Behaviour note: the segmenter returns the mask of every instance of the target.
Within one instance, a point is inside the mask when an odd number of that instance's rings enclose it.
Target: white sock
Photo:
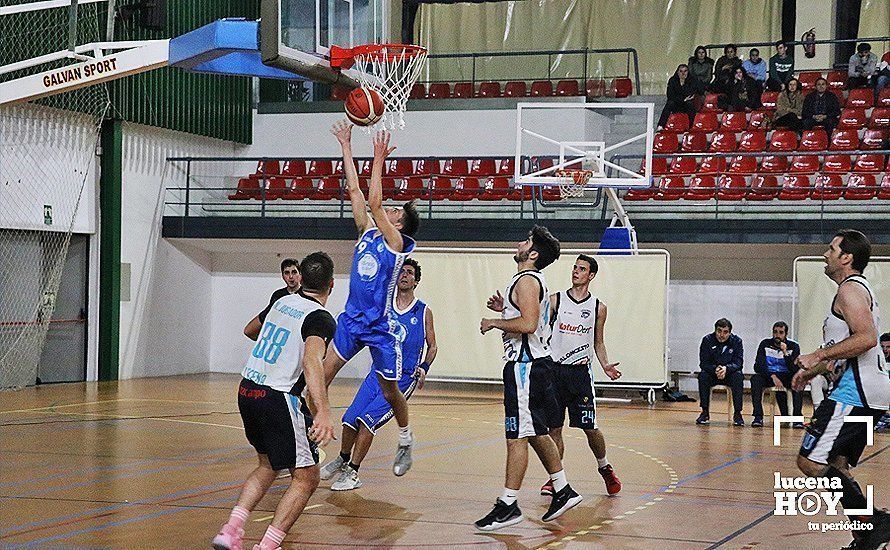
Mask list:
[[[504,490],[500,499],[502,501],[507,505],[511,505],[517,501],[518,490],[508,488],[504,488]]]
[[[409,426],[404,427],[399,427],[399,444],[404,446],[405,445],[410,445],[414,439]]]
[[[554,492],[559,492],[568,485],[566,475],[564,470],[560,470],[560,471],[549,475],[551,480],[552,480],[554,488]]]
[[[604,457],[600,459],[598,458],[597,460],[598,464],[598,468],[602,468],[608,465],[610,463],[609,462],[606,457]]]

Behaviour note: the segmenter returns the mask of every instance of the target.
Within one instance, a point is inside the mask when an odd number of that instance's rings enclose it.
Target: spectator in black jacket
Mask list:
[[[802,394],[791,389],[791,381],[797,369],[796,360],[800,353],[800,347],[796,342],[787,339],[788,325],[782,321],[774,323],[772,330],[772,338],[765,339],[759,344],[754,365],[755,374],[751,377],[751,392],[753,407],[753,416],[752,427],[763,427],[763,417],[762,396],[765,388],[774,387],[780,390],[791,390],[793,406],[793,415],[802,416]],[[788,415],[787,391],[783,391],[781,396],[775,395],[781,415]],[[796,428],[803,428],[803,422],[796,422],[792,425]]]
[[[714,60],[707,55],[707,51],[704,46],[699,45],[696,48],[693,56],[688,58],[688,63],[690,74],[696,78],[701,84],[704,90],[710,84],[713,77],[714,66],[715,64]]]
[[[728,93],[729,85],[731,84],[736,69],[742,67],[743,61],[737,55],[737,48],[734,44],[730,44],[724,47],[724,55],[717,59],[714,68],[714,79],[711,85],[711,90],[716,93]]]
[[[744,426],[744,422],[741,414],[744,377],[742,372],[743,364],[743,344],[741,338],[731,333],[732,323],[724,317],[715,322],[715,329],[714,333],[706,335],[700,345],[700,372],[698,376],[700,400],[702,411],[697,420],[696,424],[709,424],[709,416],[710,392],[714,385],[724,385],[730,388],[732,393],[734,409],[733,425]]]
[[[783,41],[778,41],[776,44],[777,53],[769,59],[767,87],[773,91],[779,91],[784,90],[789,80],[793,77],[794,69],[794,59],[793,54],[788,48],[787,44]]]
[[[761,93],[762,89],[759,83],[748,75],[744,68],[740,67],[735,69],[732,81],[728,84],[727,92],[718,98],[718,104],[722,109],[727,111],[742,112],[754,110],[761,106]]]
[[[818,78],[815,84],[815,90],[805,97],[802,110],[801,128],[805,130],[818,126],[823,126],[830,137],[837,124],[841,113],[840,104],[835,94],[828,91],[828,84],[826,78]]]
[[[695,95],[702,93],[703,89],[699,81],[690,75],[688,65],[680,64],[677,68],[674,75],[669,79],[666,92],[667,102],[658,121],[658,129],[663,128],[671,114],[679,112],[686,113],[689,118],[691,125],[695,115],[694,99]]]

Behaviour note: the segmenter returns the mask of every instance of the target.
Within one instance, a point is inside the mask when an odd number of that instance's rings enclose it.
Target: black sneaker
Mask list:
[[[481,519],[473,523],[477,529],[483,531],[492,531],[519,523],[524,519],[521,511],[518,506],[517,501],[510,505],[505,504],[502,500],[498,498],[491,512]]]
[[[709,423],[709,413],[705,412],[702,412],[696,420],[696,424],[699,425],[708,425]]]
[[[763,427],[764,425],[762,418],[758,417],[755,417],[751,423],[751,427]]]
[[[744,426],[745,424],[743,418],[740,414],[738,414],[734,416],[733,422],[733,426]]]
[[[804,429],[805,427],[804,423],[802,422],[795,422],[792,424],[792,428],[795,429]]]
[[[563,489],[555,493],[552,497],[551,503],[547,511],[542,518],[542,521],[550,521],[560,516],[568,510],[580,503],[584,498],[573,490],[570,485],[566,485]]]

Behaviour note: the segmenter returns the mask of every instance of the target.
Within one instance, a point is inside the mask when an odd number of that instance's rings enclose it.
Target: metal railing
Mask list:
[[[875,37],[844,39],[828,39],[816,40],[808,42],[802,41],[784,41],[793,51],[793,47],[798,46],[828,44],[845,44],[866,42],[871,43],[886,43],[890,44],[890,36],[884,36],[880,37]],[[729,45],[733,45],[740,49],[747,48],[773,47],[777,41],[771,41],[765,42],[762,41],[758,42],[710,44],[703,45],[711,58],[711,49],[717,49],[722,53],[723,49]],[[846,67],[846,63],[840,63],[823,70],[831,70],[842,67]],[[767,55],[761,57],[767,60],[771,56]],[[872,48],[874,52],[880,60],[881,55],[877,54]],[[799,68],[794,72],[802,72]]]

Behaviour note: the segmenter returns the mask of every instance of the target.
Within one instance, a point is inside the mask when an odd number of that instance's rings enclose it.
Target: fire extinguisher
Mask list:
[[[814,58],[816,54],[816,47],[815,43],[816,37],[815,32],[815,28],[811,28],[810,30],[806,32],[802,35],[801,40],[803,43],[803,47],[806,58]]]

